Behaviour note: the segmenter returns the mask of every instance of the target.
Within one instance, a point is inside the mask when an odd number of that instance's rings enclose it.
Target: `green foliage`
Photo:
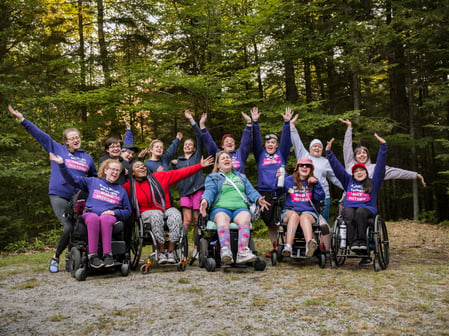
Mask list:
[[[346,127],[338,121],[339,117],[353,121],[354,144],[363,143],[374,152],[378,145],[374,131],[389,142],[388,165],[419,171],[426,179],[429,186],[418,195],[423,214],[436,211],[434,217],[440,220],[449,218],[447,169],[449,142],[448,36],[449,6],[445,1],[406,2],[394,0],[388,3],[378,2],[299,1],[270,0],[211,2],[206,0],[165,2],[136,0],[129,2],[105,1],[105,35],[106,53],[99,53],[97,2],[77,2],[38,0],[8,0],[0,4],[0,101],[2,105],[0,180],[2,203],[0,207],[0,246],[30,238],[60,227],[49,206],[47,191],[49,168],[47,154],[8,113],[6,106],[12,104],[41,129],[60,142],[64,128],[77,126],[83,134],[83,146],[96,160],[104,154],[103,143],[110,136],[123,137],[125,117],[132,125],[136,144],[143,147],[157,137],[169,145],[178,131],[191,135],[191,128],[181,112],[188,107],[198,121],[203,112],[208,112],[207,126],[217,143],[224,133],[233,133],[237,140],[245,125],[241,112],[248,113],[253,105],[259,108],[262,133],[281,133],[283,113],[288,105],[299,115],[296,125],[305,143],[316,137],[324,142],[334,137],[335,153],[340,153]],[[411,215],[410,189],[394,183],[385,204],[397,204],[385,216],[389,218],[405,218]],[[247,175],[255,185],[257,173],[252,154],[247,163]],[[291,154],[288,168],[292,168],[295,159]]]

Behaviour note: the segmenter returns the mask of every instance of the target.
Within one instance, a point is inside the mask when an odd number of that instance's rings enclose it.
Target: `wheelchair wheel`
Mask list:
[[[256,272],[257,271],[264,271],[266,268],[266,264],[265,260],[259,257],[256,257],[258,258],[254,261],[253,266]]]
[[[85,281],[85,280],[87,277],[87,272],[86,268],[80,268],[76,270],[75,275],[76,280],[81,281]]]
[[[199,243],[198,249],[199,251],[199,266],[200,268],[204,268],[208,257],[208,243],[207,239],[203,238],[200,238]]]
[[[76,271],[80,268],[81,262],[81,254],[78,248],[74,247],[73,246],[70,252],[70,270],[72,277],[76,277],[75,276]]]
[[[130,265],[131,269],[135,270],[138,266],[139,264],[143,246],[143,239],[142,235],[143,229],[143,224],[140,220],[136,220],[134,223],[131,235],[130,250],[129,252],[131,261],[130,260]]]
[[[216,268],[216,263],[215,259],[211,258],[207,258],[206,262],[205,263],[205,267],[208,272],[215,272]]]
[[[332,228],[331,237],[331,259],[332,257],[331,265],[332,267],[339,266],[343,265],[345,263],[347,254],[348,254],[348,248],[346,247],[342,248],[341,245],[341,240],[339,237],[339,226],[338,219],[336,219]]]
[[[320,268],[325,268],[326,262],[326,256],[325,251],[324,253],[320,253],[319,258],[319,264]]]
[[[188,244],[187,237],[184,225],[180,224],[182,225],[182,232],[180,240],[176,245],[175,252],[179,263],[183,263],[187,260],[188,252]],[[185,264],[184,266],[184,271],[185,269]]]
[[[277,266],[279,262],[278,256],[278,252],[276,251],[272,251],[271,254],[271,260],[272,266]]]
[[[379,265],[381,269],[386,269],[389,263],[389,243],[387,230],[386,225],[383,219],[378,215],[377,215],[375,219],[374,225],[375,255],[375,260],[374,264],[376,267],[376,260]]]
[[[120,267],[120,271],[122,276],[128,276],[130,272],[130,264],[126,263],[123,263]]]

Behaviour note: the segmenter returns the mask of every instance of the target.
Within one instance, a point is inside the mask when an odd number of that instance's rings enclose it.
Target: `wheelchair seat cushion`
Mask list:
[[[207,223],[207,230],[217,230],[217,227],[215,222],[210,220]],[[230,229],[233,230],[238,230],[238,224],[231,222],[230,225]],[[252,228],[252,222],[250,228],[251,230]]]

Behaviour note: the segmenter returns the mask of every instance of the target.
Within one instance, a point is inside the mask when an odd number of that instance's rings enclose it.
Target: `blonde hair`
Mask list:
[[[100,164],[98,171],[98,177],[103,178],[105,178],[106,177],[105,172],[110,166],[113,163],[118,163],[121,167],[121,164],[119,160],[117,159],[107,159]]]
[[[63,137],[64,141],[67,140],[67,134],[71,132],[77,132],[79,137],[81,137],[81,135],[78,129],[76,128],[68,128],[63,131]]]
[[[164,147],[164,143],[160,140],[159,139],[155,139],[151,141],[149,146],[150,154],[150,159],[152,158],[153,154],[152,155],[151,151],[155,145],[157,143],[161,143],[162,145],[162,147]]]
[[[214,167],[212,171],[212,173],[217,173],[219,170],[218,165],[219,159],[222,155],[227,154],[231,159],[232,162],[232,158],[230,154],[226,151],[221,151],[216,154],[216,155]],[[234,170],[233,164],[232,166],[232,170]]]

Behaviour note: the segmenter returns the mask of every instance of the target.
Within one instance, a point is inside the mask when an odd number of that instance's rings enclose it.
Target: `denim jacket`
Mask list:
[[[205,199],[208,203],[208,209],[214,208],[213,207],[220,197],[223,184],[226,179],[225,175],[221,173],[213,173],[206,176],[205,186],[205,190],[201,199]],[[245,175],[236,171],[233,171],[235,175],[240,178],[244,186],[245,195],[250,203],[256,202],[261,196],[259,192],[253,187]]]

